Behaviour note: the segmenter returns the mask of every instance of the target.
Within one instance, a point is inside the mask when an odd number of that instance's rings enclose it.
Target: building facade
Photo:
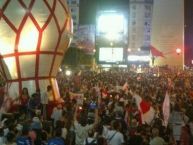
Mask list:
[[[75,33],[78,29],[79,23],[79,7],[80,1],[78,0],[67,0],[67,3],[71,11],[71,13],[73,21],[73,29]]]
[[[184,14],[184,1],[182,0],[175,0],[175,4],[172,0],[154,0],[153,19],[152,23],[152,27],[151,44],[156,48],[163,53],[164,57],[159,57],[155,59],[154,65],[160,65],[158,66],[165,65],[181,67],[182,68],[184,64]],[[176,53],[177,48],[178,49],[182,49],[180,54]]]
[[[185,21],[184,26],[184,64],[187,66],[192,67],[193,65],[193,36],[192,38],[193,32],[193,15],[192,11],[193,5],[193,0],[184,0],[185,4],[184,2],[184,23]]]
[[[129,46],[128,46],[131,51],[136,51],[140,49],[138,48],[145,47],[149,47],[151,40],[151,24],[152,20],[153,4],[153,0],[130,0],[129,11],[129,29],[128,27],[129,33],[129,38],[128,36],[129,42]]]

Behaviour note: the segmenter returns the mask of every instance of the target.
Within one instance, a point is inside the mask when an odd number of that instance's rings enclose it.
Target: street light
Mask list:
[[[129,52],[131,52],[131,49],[129,48],[126,50]]]
[[[66,70],[65,74],[67,75],[65,76],[70,76],[72,72],[70,70]]]
[[[176,51],[177,55],[181,54],[181,49],[180,48],[176,48]]]

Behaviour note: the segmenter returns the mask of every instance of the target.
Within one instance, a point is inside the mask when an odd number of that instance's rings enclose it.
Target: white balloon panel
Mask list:
[[[59,97],[58,89],[55,78],[64,55],[69,45],[71,40],[72,30],[72,21],[70,12],[65,0],[26,0],[22,1],[18,0],[0,0],[0,66],[2,69],[2,73],[8,83],[9,91],[10,96],[17,97],[19,93],[21,93],[23,87],[28,87],[30,94],[40,87],[41,91],[46,91],[47,85],[51,85],[54,91],[53,95],[55,99]]]
[[[19,58],[20,64],[21,76],[22,78],[26,78],[30,77],[35,76],[35,66],[36,60],[35,62],[36,58],[36,55],[23,55],[25,56],[20,56]],[[21,85],[24,86],[26,85]]]
[[[45,76],[49,76],[49,73],[51,68],[51,64],[53,59],[53,55],[51,55],[41,54],[39,59],[40,59],[39,67],[39,71],[38,72],[39,76],[42,76],[40,77]]]

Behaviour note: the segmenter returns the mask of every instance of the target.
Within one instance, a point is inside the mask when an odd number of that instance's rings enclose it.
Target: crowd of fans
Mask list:
[[[27,88],[23,88],[22,94],[16,100],[11,100],[4,96],[0,104],[1,108],[0,145],[88,145],[193,145],[193,73],[190,71],[181,71],[177,72],[169,69],[155,74],[151,72],[139,73],[127,70],[113,70],[99,73],[90,71],[83,71],[67,77],[61,78],[58,81],[60,89],[61,99],[59,102],[55,103],[55,107],[50,111],[49,104],[49,93],[53,90],[49,85],[45,93],[41,90],[37,90],[34,94],[30,95]],[[149,123],[141,121],[141,111],[134,98],[134,95],[138,95],[149,104],[152,106],[155,111],[154,119]],[[163,102],[167,93],[170,98],[170,116],[167,125],[163,124],[164,120],[162,108]]]

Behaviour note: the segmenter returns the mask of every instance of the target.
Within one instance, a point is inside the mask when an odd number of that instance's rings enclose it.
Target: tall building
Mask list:
[[[183,61],[184,35],[184,0],[175,0],[175,2],[172,0],[154,0],[153,16],[152,27],[151,44],[156,48],[163,53],[164,57],[159,57],[155,59],[154,64],[155,65],[164,65],[177,66],[182,68],[184,63]],[[176,53],[177,48],[182,50],[180,54]],[[192,11],[191,13],[191,18],[192,16]]]
[[[129,42],[129,48],[133,51],[137,51],[139,48],[144,47],[149,47],[151,40],[151,26],[152,18],[153,4],[153,0],[130,0],[129,11],[129,38],[128,36]]]
[[[73,28],[74,32],[76,32],[78,28],[79,24],[79,2],[80,4],[79,0],[67,0],[67,3],[71,11],[73,22]]]
[[[184,64],[187,66],[193,66],[193,36],[192,38],[193,32],[193,15],[192,11],[193,5],[193,0],[184,0],[185,4],[184,5],[185,10],[184,13],[185,24],[184,25],[185,29],[184,27]]]

